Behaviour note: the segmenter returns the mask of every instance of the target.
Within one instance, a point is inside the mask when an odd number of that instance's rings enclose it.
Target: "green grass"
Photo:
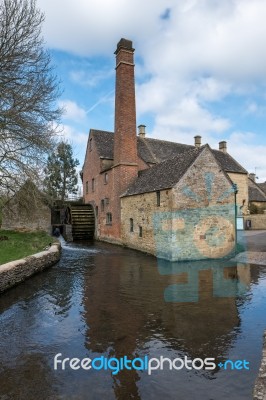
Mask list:
[[[36,253],[42,251],[50,243],[54,241],[52,237],[46,233],[42,231],[34,232],[22,232],[16,231],[0,230],[0,261],[0,265],[10,261],[17,260]],[[1,240],[4,236],[8,238],[8,240]]]

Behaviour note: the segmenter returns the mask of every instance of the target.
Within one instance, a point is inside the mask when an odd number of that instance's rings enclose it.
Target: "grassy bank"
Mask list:
[[[26,232],[8,231],[0,230],[0,265],[10,261],[17,260],[36,253],[43,250],[47,246],[53,241],[53,238],[44,232]]]

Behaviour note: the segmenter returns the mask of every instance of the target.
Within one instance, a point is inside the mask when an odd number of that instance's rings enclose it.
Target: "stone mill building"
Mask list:
[[[234,251],[236,236],[236,214],[245,212],[248,204],[248,175],[246,170],[228,154],[226,141],[219,142],[219,150],[211,149],[208,144],[202,145],[200,136],[195,136],[195,146],[146,137],[145,125],[140,125],[137,133],[134,70],[134,51],[131,40],[120,39],[115,52],[116,61],[115,113],[114,132],[110,132],[91,129],[89,135],[82,175],[84,196],[84,201],[93,208],[95,219],[95,237],[101,240],[124,245],[170,260],[190,260],[226,257]]]

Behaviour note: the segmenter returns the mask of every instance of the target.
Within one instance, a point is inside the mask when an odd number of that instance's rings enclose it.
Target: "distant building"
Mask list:
[[[263,189],[266,186],[265,183],[260,184],[255,181],[256,179],[255,174],[249,174],[248,184],[249,198],[249,209],[254,212],[261,212],[266,209],[266,194]],[[252,209],[252,206],[255,206],[255,208]]]
[[[140,125],[137,136],[136,121],[134,67],[134,51],[131,40],[121,39],[115,52],[116,59],[115,133],[91,129],[89,135],[85,159],[82,172],[84,202],[93,206],[95,217],[95,235],[98,239],[129,246],[171,260],[180,260],[224,257],[233,250],[235,243],[235,222],[236,214],[246,214],[248,205],[248,172],[228,154],[226,141],[219,142],[219,150],[212,149],[207,145],[201,145],[201,136],[195,136],[195,146],[146,137],[145,125]]]

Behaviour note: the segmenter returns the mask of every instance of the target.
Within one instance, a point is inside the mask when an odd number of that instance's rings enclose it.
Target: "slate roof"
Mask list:
[[[249,201],[260,202],[266,202],[266,195],[261,189],[258,183],[257,185],[253,180],[249,179],[248,183]]]
[[[163,140],[150,138],[142,138],[137,135],[137,141],[138,155],[148,164],[156,164],[172,158],[178,155],[193,149],[195,149],[195,147],[191,145],[182,144]],[[91,129],[91,134],[94,138],[99,154],[101,158],[113,159],[114,147],[114,133],[105,131]],[[221,166],[223,170],[227,172],[244,173],[248,173],[236,160],[227,153],[217,150],[212,150],[216,159]]]
[[[262,183],[257,183],[258,187],[259,186],[262,191],[263,189],[263,191],[266,195],[266,182]]]
[[[203,150],[207,146],[204,146],[200,148],[194,148],[180,154],[173,158],[169,159],[157,164],[151,168],[141,171],[138,177],[130,186],[123,195],[122,197],[132,195],[155,191],[165,189],[172,188],[180,179],[188,169],[194,161]]]
[[[112,132],[96,130],[92,129],[90,133],[93,137],[95,141],[98,152],[101,158],[112,159],[113,159],[114,147],[114,133]]]

